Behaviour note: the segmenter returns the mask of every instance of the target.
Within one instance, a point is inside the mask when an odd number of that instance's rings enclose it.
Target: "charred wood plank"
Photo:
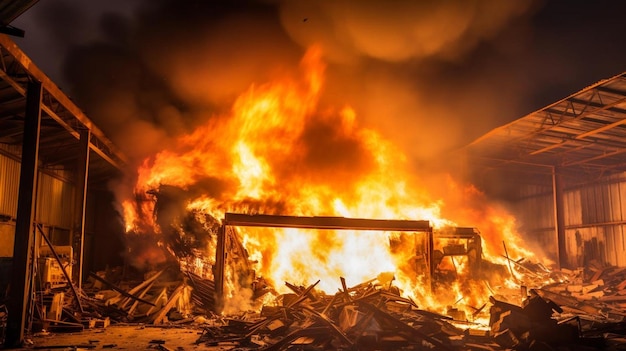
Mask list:
[[[167,268],[165,268],[144,281],[127,292],[132,295],[136,295],[138,293],[143,289],[145,290],[143,292],[139,294],[139,298],[142,298],[145,294],[150,288],[153,284],[152,284],[161,274],[167,270]],[[120,308],[123,309],[127,306],[130,300],[128,300],[121,304]],[[133,298],[128,298],[131,299]]]
[[[149,302],[129,293],[122,289],[118,287],[114,284],[100,277],[96,274],[94,272],[90,272],[90,276],[99,281],[105,284],[121,294],[134,300],[142,302],[152,306],[156,306],[153,303]]]
[[[441,342],[441,341],[423,333],[393,316],[379,309],[375,306],[369,303],[360,300],[357,305],[368,311],[373,311],[376,318],[389,322],[403,332],[403,337],[405,337],[412,341],[421,343],[423,341],[432,344],[438,350],[452,351],[454,350]]]
[[[172,294],[170,298],[163,308],[162,308],[156,316],[153,322],[153,324],[160,324],[163,322],[164,318],[169,311],[174,305],[182,294],[185,286],[184,284],[181,284]]]

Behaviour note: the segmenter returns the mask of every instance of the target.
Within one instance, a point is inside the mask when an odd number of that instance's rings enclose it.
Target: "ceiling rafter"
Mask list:
[[[626,172],[626,71],[611,78],[603,80],[555,103],[512,122],[497,128],[480,137],[463,149],[466,155],[476,160],[480,166],[496,169],[510,168],[519,170],[530,165],[545,165],[546,173],[551,171],[548,167],[558,167],[572,173],[589,174],[604,174],[616,172]]]

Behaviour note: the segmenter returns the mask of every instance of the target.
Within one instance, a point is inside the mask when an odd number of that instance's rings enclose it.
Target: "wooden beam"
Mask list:
[[[390,220],[335,217],[307,217],[272,215],[251,215],[231,213],[226,213],[223,224],[227,226],[242,226],[265,227],[291,228],[342,230],[390,231],[406,231],[425,232],[433,230],[432,229],[428,220]]]

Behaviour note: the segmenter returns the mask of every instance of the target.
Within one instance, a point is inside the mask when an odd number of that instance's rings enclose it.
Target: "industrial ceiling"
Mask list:
[[[513,182],[530,182],[551,175],[554,169],[567,176],[570,181],[587,182],[595,180],[607,175],[626,171],[626,72],[607,79],[603,80],[542,109],[493,130],[474,141],[463,150],[475,170],[479,169],[481,173],[495,171],[507,173]]]
[[[89,147],[91,152],[89,167],[89,183],[94,184],[118,175],[127,161],[124,156],[115,146],[55,84],[40,70],[27,57],[8,36],[0,34],[0,153],[17,160],[21,158],[20,152],[23,138],[26,103],[26,89],[28,82],[33,80],[40,81],[43,87],[41,109],[41,128],[39,149],[40,169],[75,169],[80,153],[79,137],[82,131],[90,131]]]

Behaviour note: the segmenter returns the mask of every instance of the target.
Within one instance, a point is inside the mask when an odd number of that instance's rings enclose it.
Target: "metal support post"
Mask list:
[[[215,297],[216,303],[215,310],[220,313],[223,307],[224,299],[224,280],[225,270],[226,252],[225,248],[226,244],[226,224],[222,224],[218,232],[216,252],[216,257],[214,269],[215,290],[216,298]]]
[[[33,80],[27,84],[26,102],[19,189],[11,279],[8,308],[8,315],[5,345],[9,347],[20,347],[24,340],[24,333],[27,317],[27,309],[30,297],[30,287],[32,280],[29,267],[32,263],[31,251],[34,240],[34,233],[33,224],[35,217],[36,193],[36,187],[38,168],[38,158],[41,116],[42,83]]]
[[[569,266],[565,234],[564,205],[563,187],[562,180],[562,175],[557,167],[552,167],[553,192],[554,212],[555,229],[557,252],[557,261],[559,265],[559,268],[565,268]]]
[[[79,288],[82,288],[84,257],[85,223],[86,206],[89,162],[90,158],[89,148],[91,133],[89,129],[80,131],[80,149],[77,164],[76,182],[75,183],[74,230],[73,236],[75,245],[75,255],[77,258],[77,269],[74,270],[74,280]]]

